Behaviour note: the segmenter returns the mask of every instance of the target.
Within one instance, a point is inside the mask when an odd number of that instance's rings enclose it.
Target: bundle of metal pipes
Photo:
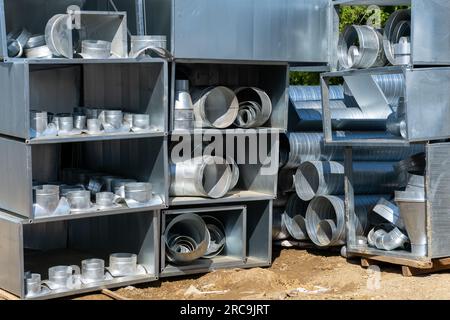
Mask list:
[[[346,238],[345,226],[344,183],[345,179],[344,164],[344,147],[325,146],[321,130],[320,87],[304,86],[290,87],[290,105],[300,117],[294,132],[290,132],[282,139],[281,148],[279,180],[279,199],[275,202],[273,232],[274,240],[284,240],[290,238],[301,241],[309,240],[319,247],[324,247],[344,245]],[[381,199],[389,199],[391,194],[407,183],[401,161],[415,154],[423,152],[423,146],[413,145],[413,146],[389,148],[379,147],[353,147],[353,185],[355,193],[355,211],[357,219],[357,235],[365,235],[369,230],[368,215]],[[351,115],[352,111],[361,112],[358,108],[347,108],[345,100],[351,101],[351,97],[343,86],[332,86],[330,92],[333,110],[343,115],[336,118],[344,127],[352,122],[343,122],[344,114]],[[394,77],[377,77],[375,80],[390,102],[394,104],[400,100],[402,80]],[[375,134],[362,131],[354,132],[341,131],[339,135],[357,135],[362,137]],[[381,123],[375,121],[368,124],[372,129],[375,124],[386,128],[386,119]],[[318,116],[313,121],[311,116]],[[308,113],[311,117],[307,118]]]

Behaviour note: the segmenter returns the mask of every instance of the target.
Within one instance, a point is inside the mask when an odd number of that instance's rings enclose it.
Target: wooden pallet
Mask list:
[[[131,300],[127,298],[120,295],[116,292],[112,291],[108,289],[103,289],[102,291],[101,289],[101,294],[106,296],[115,300]],[[7,300],[20,300],[20,298],[4,290],[0,289],[0,299]],[[94,294],[97,292],[92,292],[90,294]],[[70,296],[66,298],[70,299]],[[90,295],[88,294],[86,294],[86,295]]]
[[[373,265],[379,265],[380,263],[384,263],[401,266],[402,274],[403,276],[407,277],[430,274],[443,271],[450,270],[450,258],[446,258],[434,259],[430,261],[420,261],[400,258],[381,256],[371,256],[367,257],[361,257],[361,266],[367,268]]]

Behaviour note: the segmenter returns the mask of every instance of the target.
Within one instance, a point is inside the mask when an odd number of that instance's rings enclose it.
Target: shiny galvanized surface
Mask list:
[[[2,163],[0,170],[0,181],[3,181],[0,185],[0,208],[13,212],[26,217],[31,217],[33,199],[32,196],[32,154],[31,149],[24,144],[14,140],[0,138],[0,163]]]
[[[393,6],[404,5],[411,6],[412,16],[411,36],[413,65],[450,65],[450,44],[448,31],[450,28],[450,21],[448,18],[450,14],[450,3],[446,0],[389,0],[385,1],[381,0],[339,0],[334,2],[335,5],[377,5],[384,6],[388,5]]]
[[[392,145],[408,144],[410,142],[419,142],[443,139],[450,137],[450,128],[444,124],[450,122],[450,94],[446,86],[450,78],[450,68],[433,68],[413,69],[402,67],[387,67],[370,70],[350,71],[338,72],[322,74],[322,91],[324,95],[323,106],[325,139],[327,143],[339,143],[343,145],[351,145],[355,146],[363,144]],[[379,139],[356,139],[348,138],[337,140],[333,135],[331,120],[330,106],[328,98],[328,79],[338,77],[344,77],[347,81],[351,79],[353,93],[358,95],[358,101],[367,107],[368,112],[377,111],[381,115],[388,113],[389,108],[381,98],[375,106],[373,96],[373,92],[381,93],[379,85],[370,90],[365,86],[361,86],[362,80],[367,79],[369,75],[379,75],[381,74],[403,74],[406,80],[404,89],[407,132],[407,139],[391,136]],[[381,104],[384,108],[378,108]]]
[[[168,99],[168,63],[160,59],[130,60],[111,60],[92,61],[86,60],[59,60],[45,62],[31,61],[27,63],[23,60],[12,63],[0,64],[0,77],[4,89],[0,103],[0,133],[7,135],[30,140],[30,131],[29,113],[31,109],[43,110],[54,113],[71,113],[74,108],[83,104],[102,107],[110,107],[136,113],[150,114],[151,125],[161,133],[167,132],[168,128],[167,118],[168,112],[166,106]]]
[[[80,265],[82,260],[67,254],[76,251],[80,253],[83,259],[95,257],[106,259],[111,252],[129,251],[138,253],[138,263],[144,265],[148,274],[138,276],[117,278],[70,291],[53,293],[46,296],[37,297],[37,299],[55,298],[96,291],[105,288],[117,287],[156,280],[158,276],[159,224],[159,211],[155,211],[128,215],[122,215],[106,217],[96,217],[89,219],[80,219],[69,222],[45,223],[33,224],[0,211],[0,271],[0,287],[24,299],[24,270],[31,268],[36,272],[41,273],[43,280],[47,276],[46,272],[48,267],[52,266],[52,259],[63,263],[67,262]],[[23,241],[31,237],[36,240],[34,248],[41,250],[48,249],[60,249],[62,250],[30,254],[24,251]],[[52,234],[40,232],[45,229],[52,230]],[[52,239],[61,239],[52,244]]]
[[[427,147],[427,166],[426,170],[428,174],[426,178],[427,220],[428,248],[430,258],[450,257],[450,248],[448,244],[450,243],[450,199],[449,195],[450,177],[449,163],[450,159],[450,143],[439,143],[437,144],[429,144]]]
[[[181,74],[188,79],[191,88],[198,86],[205,87],[221,85],[233,88],[244,86],[249,86],[256,87],[266,92],[269,96],[271,100],[273,108],[270,119],[263,126],[283,130],[287,130],[288,112],[288,94],[289,72],[288,65],[284,63],[272,63],[274,64],[252,62],[252,64],[231,64],[225,61],[218,61],[211,63],[200,61],[178,61],[172,63],[171,82],[170,118],[171,130],[174,131],[175,91],[175,82]]]
[[[19,219],[11,216],[5,213],[0,213],[0,287],[9,292],[18,296],[25,296],[24,281],[24,268],[23,245],[23,231]]]
[[[75,5],[84,10],[107,11],[125,11],[127,14],[127,25],[128,29],[131,34],[144,34],[144,15],[143,0],[114,0],[112,1],[104,0],[16,0],[1,0],[0,5],[0,57],[7,57],[6,42],[6,34],[12,30],[24,27],[29,30],[34,34],[38,33],[42,33],[48,20],[56,14],[65,13],[70,5]],[[126,25],[123,29],[125,32],[125,42],[126,40]]]
[[[159,196],[163,203],[158,205],[158,207],[168,202],[168,178],[167,137],[156,137],[147,139],[141,139],[102,141],[97,141],[71,145],[54,144],[38,145],[30,145],[14,140],[0,138],[0,160],[5,164],[0,171],[0,179],[5,182],[0,189],[0,208],[7,210],[28,218],[33,219],[32,208],[32,178],[42,182],[57,181],[59,177],[59,170],[62,166],[69,167],[76,165],[98,171],[103,171],[121,176],[135,178],[142,182],[152,182],[154,195]],[[73,158],[60,156],[73,153]],[[114,214],[114,210],[110,210],[109,214]],[[125,209],[130,212],[135,210]],[[122,209],[115,213],[120,213]]]
[[[246,259],[247,210],[246,206],[241,206],[208,207],[187,209],[168,210],[162,212],[161,223],[161,237],[160,241],[161,245],[160,251],[161,277],[175,276],[180,275],[205,272],[224,267],[231,267],[238,268],[244,266]],[[224,250],[221,255],[210,259],[202,259],[196,260],[186,265],[174,265],[166,261],[166,240],[164,236],[166,228],[173,217],[189,213],[193,213],[201,215],[207,215],[215,217],[221,220],[225,228],[226,244]]]
[[[171,50],[175,57],[183,59],[234,60],[287,61],[291,62],[328,63],[328,39],[331,12],[328,0],[280,0],[276,1],[268,0],[173,0],[169,1],[161,0],[146,0],[146,34],[166,34],[171,41]]]

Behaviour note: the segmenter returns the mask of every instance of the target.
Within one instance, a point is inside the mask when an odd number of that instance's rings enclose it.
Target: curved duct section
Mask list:
[[[223,129],[227,128],[233,124],[238,116],[239,108],[239,102],[234,92],[228,88],[223,86],[219,86],[217,87],[211,87],[204,89],[197,89],[193,91],[192,96],[194,107],[195,124],[197,128],[210,128]]]
[[[371,246],[381,250],[390,251],[400,248],[403,248],[406,243],[408,242],[408,238],[399,228],[395,228],[388,232],[383,229],[379,229],[373,228],[369,233],[368,238],[368,242]]]
[[[300,133],[288,133],[286,141],[282,144],[284,147],[284,151],[287,155],[287,159],[284,168],[298,168],[303,162],[310,161],[344,161],[344,148],[335,146],[326,146],[324,142],[324,137],[323,133],[313,132],[302,132]],[[416,145],[388,148],[382,147],[353,147],[353,161],[400,161],[413,155],[419,153],[424,152],[424,145]],[[337,132],[338,135],[357,137],[370,137],[370,134],[356,133],[346,133]]]
[[[308,203],[303,201],[294,193],[290,196],[288,200],[283,218],[284,223],[288,232],[294,239],[299,240],[307,240],[308,238],[306,227],[305,215],[308,207]]]
[[[295,186],[298,196],[305,201],[311,201],[315,196],[328,195],[340,195],[345,193],[345,171],[344,166],[341,162],[327,161],[309,161],[303,163],[298,169],[295,176]],[[393,192],[399,188],[402,184],[396,172],[394,162],[353,162],[353,186],[355,194],[377,194]]]
[[[223,158],[211,156],[202,156],[177,163],[171,163],[171,175],[170,196],[195,196],[213,198],[220,198],[226,195],[231,189],[232,185],[235,181],[235,177],[229,163]]]
[[[320,196],[313,199],[309,205],[306,214],[306,227],[308,235],[313,243],[320,247],[338,246],[345,244],[346,237],[345,222],[345,208],[343,196]],[[355,199],[355,211],[357,221],[353,222],[357,235],[363,235],[368,226],[368,221],[367,217],[368,213],[378,200],[380,196],[357,196]]]

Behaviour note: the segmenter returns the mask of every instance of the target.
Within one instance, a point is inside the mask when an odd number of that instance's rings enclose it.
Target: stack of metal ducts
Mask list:
[[[387,135],[386,130],[387,116],[380,117],[379,113],[360,109],[348,87],[344,86],[330,86],[329,93],[329,101],[331,113],[332,126],[334,130],[363,131],[379,131],[382,138]],[[322,131],[322,106],[320,86],[293,86],[290,90],[290,97],[291,105],[295,110],[296,120],[290,120],[290,130],[297,131]],[[384,75],[374,75],[373,79],[383,93],[387,100],[393,111],[396,111],[403,97],[404,77],[399,74],[388,74]]]
[[[344,183],[345,179],[344,164],[344,147],[325,146],[323,134],[319,128],[314,132],[309,131],[312,127],[300,119],[296,132],[289,132],[281,141],[281,154],[284,155],[279,174],[279,197],[283,200],[287,198],[287,201],[277,201],[274,211],[274,239],[279,240],[290,238],[297,240],[309,240],[319,247],[339,246],[345,244],[345,228]],[[371,225],[368,217],[380,199],[390,199],[394,192],[406,184],[404,171],[418,161],[403,161],[413,155],[424,151],[424,147],[420,145],[389,148],[379,147],[353,147],[353,186],[355,194],[356,235],[362,238],[366,237]],[[320,104],[320,87],[297,87],[292,88],[290,93],[291,103],[299,115],[318,110],[311,107]],[[388,98],[394,102],[401,98],[401,79],[392,77],[379,77],[375,79]],[[344,103],[344,98],[352,98],[348,96],[344,97],[344,88],[335,85],[330,93],[333,104],[339,111],[339,105]],[[339,136],[347,136],[351,135],[359,137],[377,136],[377,133],[340,131],[335,134]],[[388,248],[388,237],[396,239],[392,233],[384,239]],[[320,118],[316,124],[322,123]]]

